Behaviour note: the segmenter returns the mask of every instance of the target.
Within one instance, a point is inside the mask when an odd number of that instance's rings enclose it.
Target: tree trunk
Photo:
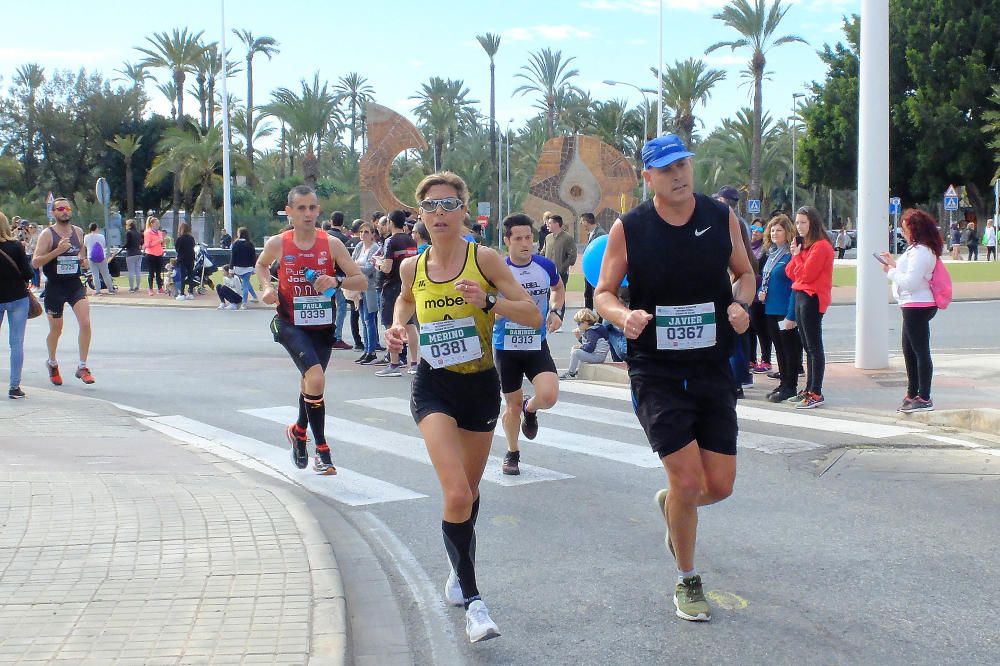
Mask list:
[[[765,60],[762,53],[755,53],[752,63],[754,78],[754,98],[752,147],[749,192],[748,199],[761,199],[761,185],[760,180],[761,158],[762,128],[762,81],[765,65]]]
[[[555,103],[554,96],[548,96],[546,100],[547,104],[547,139],[550,139],[554,137]]]
[[[285,167],[286,153],[286,131],[284,123],[281,123],[280,146],[280,164],[279,171],[281,180],[286,177]]]
[[[127,206],[126,217],[132,217],[134,213],[134,193],[133,172],[132,168],[131,157],[127,157],[125,161],[126,173],[125,171],[126,187],[126,202]]]
[[[247,127],[246,130],[246,153],[251,172],[254,170],[254,160],[253,137],[254,132],[253,119],[253,87],[252,64],[252,56],[248,55],[246,59],[247,63],[247,95],[246,118]]]
[[[351,146],[352,152],[356,152],[357,117],[356,111],[357,111],[357,99],[352,95],[351,102]]]
[[[196,77],[196,79],[198,86],[198,91],[200,118],[200,123],[203,133],[207,131],[206,116],[206,101],[205,86],[206,78],[203,72],[199,71]]]
[[[318,179],[318,158],[313,153],[310,145],[302,161],[304,181],[307,186],[315,189]]]
[[[207,105],[208,122],[206,126],[206,132],[209,127],[214,127],[215,86],[213,78],[208,81],[208,107]]]
[[[184,98],[183,87],[185,80],[185,73],[183,69],[175,69],[174,74],[174,80],[176,89],[177,101],[177,114],[176,119],[178,127],[183,127],[183,121],[184,115],[183,104]],[[175,198],[175,208],[176,206],[176,196]]]

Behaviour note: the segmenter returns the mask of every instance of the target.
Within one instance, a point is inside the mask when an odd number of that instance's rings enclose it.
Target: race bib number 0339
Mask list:
[[[294,324],[300,326],[309,326],[332,325],[333,321],[332,303],[330,298],[322,295],[294,297],[293,304]]]
[[[692,305],[674,306],[656,306],[655,316],[657,350],[687,350],[713,347],[716,342],[716,327],[715,308],[712,302]]]
[[[482,350],[474,319],[470,317],[460,319],[431,322],[421,324],[419,333],[420,355],[432,368],[441,368],[477,360],[482,357]]]

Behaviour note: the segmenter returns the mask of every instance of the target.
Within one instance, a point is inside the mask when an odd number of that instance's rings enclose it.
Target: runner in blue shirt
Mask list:
[[[546,333],[557,330],[562,323],[559,313],[565,302],[565,288],[552,261],[534,253],[533,220],[525,214],[513,214],[503,220],[504,237],[510,252],[506,262],[515,277],[532,297],[540,311],[545,325],[539,329],[530,329],[500,316],[496,320],[493,332],[496,366],[499,373],[505,404],[502,422],[508,445],[502,468],[504,474],[518,476],[520,455],[518,444],[518,429],[530,440],[534,439],[538,430],[537,411],[550,408],[556,403],[558,395],[558,376],[546,339]],[[534,388],[534,396],[524,398],[521,384],[525,376]]]

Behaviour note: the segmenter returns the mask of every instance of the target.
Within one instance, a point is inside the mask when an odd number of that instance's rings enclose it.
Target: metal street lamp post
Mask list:
[[[223,225],[226,232],[232,235],[232,205],[230,155],[229,116],[227,86],[228,70],[226,58],[227,53],[226,46],[225,0],[220,0],[222,29],[221,46],[222,77],[221,84],[222,109],[223,187]]]

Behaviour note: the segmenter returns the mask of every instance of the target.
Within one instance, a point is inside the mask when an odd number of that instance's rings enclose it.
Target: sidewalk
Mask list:
[[[936,411],[909,415],[895,413],[905,392],[906,378],[903,358],[890,358],[890,368],[883,370],[864,370],[855,368],[852,362],[827,363],[823,391],[826,402],[819,411],[833,410],[840,412],[919,421],[930,425],[997,435],[1000,431],[1000,355],[957,355],[935,354],[932,393]],[[625,364],[606,363],[599,365],[582,364],[580,372],[581,379],[611,383],[629,384]],[[766,402],[763,397],[778,383],[762,375],[754,375],[754,387],[745,389],[746,398],[739,403],[783,409],[790,407]]]
[[[103,401],[33,387],[27,400],[4,401],[0,414],[0,663],[52,662],[101,664],[306,663],[343,664],[346,658],[346,610],[338,566],[326,537],[303,501],[288,490],[242,472],[230,464],[144,428],[121,410]]]

